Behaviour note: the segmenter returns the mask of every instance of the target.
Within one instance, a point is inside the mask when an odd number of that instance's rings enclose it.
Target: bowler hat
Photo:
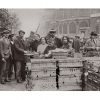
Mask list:
[[[93,36],[97,36],[97,34],[96,33],[92,31],[90,35]]]
[[[56,30],[52,29],[48,32],[52,33],[56,33]]]

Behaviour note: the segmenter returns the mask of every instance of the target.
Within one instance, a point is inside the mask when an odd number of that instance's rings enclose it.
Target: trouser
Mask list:
[[[16,80],[16,68],[15,59],[14,61],[11,57],[10,59],[10,63],[8,75],[9,79],[11,79],[13,74],[13,71],[14,69],[15,77]]]
[[[0,80],[3,81],[6,79],[8,79],[8,72],[10,63],[9,58],[5,60],[7,61],[5,62],[1,61],[0,64],[1,62],[1,68],[0,72],[1,76],[0,74]]]
[[[26,66],[25,61],[17,61],[15,62],[16,64],[16,79],[19,80],[25,80],[25,64]]]

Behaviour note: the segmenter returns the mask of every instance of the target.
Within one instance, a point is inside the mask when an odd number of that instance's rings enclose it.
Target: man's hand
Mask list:
[[[3,62],[7,62],[6,61],[3,57],[2,60]]]
[[[27,52],[28,51],[24,51],[25,55]]]

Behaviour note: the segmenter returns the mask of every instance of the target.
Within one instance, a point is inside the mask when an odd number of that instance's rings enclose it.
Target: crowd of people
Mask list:
[[[55,50],[57,48],[73,50],[72,49],[77,53],[80,53],[80,48],[82,47],[87,50],[91,47],[97,47],[97,44],[95,40],[94,42],[94,38],[96,41],[97,37],[97,34],[95,32],[91,32],[91,36],[89,40],[84,42],[81,42],[79,36],[75,36],[75,39],[70,39],[69,37],[65,36],[64,36],[60,39],[55,36],[56,32],[55,30],[50,30],[46,37],[40,37],[40,35],[35,33],[31,31],[30,36],[24,40],[23,38],[25,34],[26,33],[22,30],[19,31],[18,36],[13,35],[15,34],[9,34],[12,33],[8,30],[6,30],[1,33],[2,36],[0,40],[0,80],[1,84],[6,84],[8,82],[12,81],[13,72],[16,74],[14,75],[17,82],[17,83],[21,83],[25,81],[26,80],[25,69],[26,63],[26,59],[24,54],[27,54],[28,52],[29,51],[34,53],[37,52],[40,56],[41,58],[45,58],[50,57],[48,54],[50,50]],[[93,52],[90,52],[90,56],[91,54]]]

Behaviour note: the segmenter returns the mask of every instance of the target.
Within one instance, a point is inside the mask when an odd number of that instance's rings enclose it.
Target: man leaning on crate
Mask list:
[[[25,59],[25,55],[23,54],[27,53],[25,45],[25,42],[23,38],[25,33],[23,30],[20,30],[19,33],[19,37],[18,35],[14,41],[14,56],[16,67],[16,78],[18,83],[22,83],[20,82],[25,81],[25,66],[26,64]]]

